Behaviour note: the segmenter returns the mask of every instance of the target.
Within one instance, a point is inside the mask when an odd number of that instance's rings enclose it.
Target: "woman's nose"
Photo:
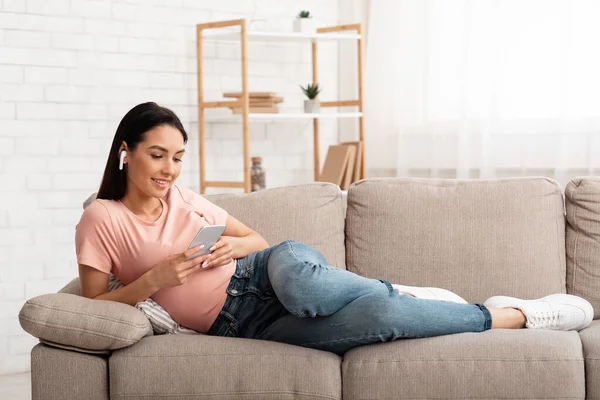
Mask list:
[[[172,176],[175,172],[175,168],[174,161],[167,161],[167,162],[163,169],[163,172]]]

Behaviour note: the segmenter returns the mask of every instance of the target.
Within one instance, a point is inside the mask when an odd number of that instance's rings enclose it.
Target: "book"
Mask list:
[[[355,160],[357,148],[357,146],[349,145],[343,145],[349,148],[348,158],[346,166],[344,173],[344,178],[340,187],[343,190],[347,190],[350,185],[353,181],[354,173]]]
[[[275,97],[276,93],[272,92],[249,92],[249,97],[252,98],[271,98]],[[224,94],[223,92],[223,97],[230,98],[239,98],[242,96],[242,92],[225,92]]]
[[[271,107],[249,107],[249,112],[252,113],[279,113],[279,108],[275,106]],[[242,112],[242,108],[230,108],[233,112],[233,114],[241,114]]]
[[[352,181],[353,182],[360,180],[362,165],[362,161],[363,145],[361,141],[351,141],[347,142],[341,142],[340,145],[351,145],[356,147],[356,153],[353,178]]]
[[[344,175],[346,171],[347,165],[351,150],[350,146],[340,145],[329,146],[328,150],[322,171],[319,177],[319,181],[324,182],[330,182],[340,186],[343,184]]]
[[[277,103],[269,100],[270,101],[255,101],[253,98],[251,101],[250,99],[249,106],[252,107],[272,107],[276,106]],[[264,99],[259,99],[262,100]]]

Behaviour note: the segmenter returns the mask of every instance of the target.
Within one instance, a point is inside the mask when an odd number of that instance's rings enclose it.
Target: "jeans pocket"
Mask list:
[[[250,263],[248,262],[247,258],[243,258],[241,259],[237,259],[236,262],[236,269],[233,275],[235,278],[242,279],[247,279],[249,278],[251,274],[250,267],[249,268]]]

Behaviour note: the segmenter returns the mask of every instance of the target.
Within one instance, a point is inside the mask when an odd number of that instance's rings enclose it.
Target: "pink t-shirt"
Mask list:
[[[164,209],[156,222],[144,221],[130,211],[121,201],[97,199],[86,208],[76,228],[76,251],[78,263],[86,265],[108,274],[111,272],[126,285],[136,280],[160,261],[171,255],[185,251],[201,227],[205,225],[225,224],[228,214],[225,210],[212,203],[200,195],[188,189],[174,185],[165,198],[160,200]],[[158,303],[181,325],[203,333],[210,328],[224,305],[227,296],[226,289],[231,278],[235,271],[235,260],[224,266],[202,270],[192,273],[184,284],[159,290],[150,297]]]

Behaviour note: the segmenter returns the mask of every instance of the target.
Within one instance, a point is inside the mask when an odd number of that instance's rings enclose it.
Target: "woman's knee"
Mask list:
[[[328,265],[325,258],[318,250],[311,246],[305,243],[293,240],[287,240],[281,243],[282,249],[283,251],[288,253],[291,258],[295,259],[299,262],[308,262],[316,264]]]

